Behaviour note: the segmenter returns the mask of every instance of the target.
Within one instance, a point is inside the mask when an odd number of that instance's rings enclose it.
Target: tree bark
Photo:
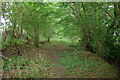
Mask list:
[[[48,37],[47,42],[50,42],[51,37]]]
[[[34,45],[35,47],[39,47],[39,31],[38,27],[35,26],[34,29]]]
[[[16,23],[16,18],[15,21],[14,20],[13,25],[12,36],[13,38],[17,37],[15,35]]]

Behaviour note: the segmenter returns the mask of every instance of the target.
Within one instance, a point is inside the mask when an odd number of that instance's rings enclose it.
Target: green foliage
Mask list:
[[[99,68],[97,66],[100,64],[95,62],[94,62],[89,59],[88,59],[84,56],[81,54],[81,56],[79,52],[78,54],[75,50],[75,52],[66,52],[60,56],[64,56],[64,58],[62,58],[59,60],[60,64],[64,66],[67,70],[71,71],[75,71],[74,70],[77,66],[81,66],[82,64],[82,67],[80,67],[85,69],[86,67],[86,70],[90,71],[92,71],[88,69],[91,68],[95,67],[93,68],[95,69]],[[80,59],[78,56],[79,54],[81,57]]]
[[[120,30],[119,29],[113,30],[113,29],[109,31],[112,31],[108,34],[107,35],[106,44],[107,48],[105,49],[107,49],[107,53],[105,55],[105,60],[113,62],[115,61],[115,63],[119,62],[120,52],[120,48],[119,50],[120,46],[120,37],[119,32]]]
[[[88,55],[87,57],[85,52],[84,55],[82,52],[78,52],[76,49],[74,52],[65,52],[62,54],[60,59],[59,60],[60,65],[64,66],[67,71],[62,74],[67,75],[69,75],[67,74],[74,75],[77,77],[83,77],[81,78],[89,77],[88,74],[89,76],[91,72],[92,75],[94,72],[94,77],[96,76],[105,75],[109,75],[109,72],[107,71],[102,70],[108,68],[106,69],[110,69],[114,74],[114,69],[106,64],[105,62],[104,64],[104,61],[98,59],[94,59],[97,57],[93,57],[93,56],[89,58],[88,59]]]
[[[7,40],[3,43],[2,44],[2,48],[10,47],[11,46],[12,47],[16,45],[20,45],[24,43],[20,41],[22,40],[19,40],[16,38],[11,39],[13,38],[9,35],[7,38]]]
[[[52,67],[54,65],[50,64],[44,60],[30,59],[29,59],[24,56],[17,56],[15,57],[9,57],[12,59],[10,60],[3,59],[3,70],[6,71],[11,71],[10,73],[10,74],[14,74],[12,71],[12,70],[17,70],[15,75],[11,75],[11,76],[15,76],[15,78],[41,78],[45,76],[48,76],[47,73],[43,72],[45,73],[41,73],[41,71],[43,71],[47,70],[48,67]],[[21,72],[21,70],[23,71],[25,72]]]
[[[27,58],[26,60],[24,56],[20,56],[16,57],[12,57],[10,61],[5,59],[3,59],[3,65],[4,63],[3,70],[7,71],[5,70],[10,70],[20,68],[21,69],[25,69],[25,67],[28,67],[26,65],[30,64],[29,60]]]
[[[17,2],[13,2],[11,3],[2,3],[2,9],[3,13],[2,15],[6,23],[5,23],[10,31],[14,33],[7,37],[7,39],[5,43],[3,43],[3,48],[5,44],[6,45],[11,46],[22,44],[20,40],[16,39],[13,39],[12,35],[21,34],[18,32],[22,32],[22,30],[23,30],[27,31],[25,32],[31,34],[33,40],[32,40],[35,46],[39,46],[39,40],[42,40],[42,38],[48,39],[50,36],[51,40],[59,42],[60,39],[54,39],[56,38],[60,38],[64,39],[61,41],[66,42],[73,43],[77,42],[77,40],[81,39],[80,43],[78,41],[78,45],[82,42],[84,44],[80,45],[86,47],[89,42],[90,45],[96,52],[100,57],[104,57],[109,60],[117,58],[119,56],[120,48],[119,50],[120,44],[119,38],[120,40],[119,33],[119,17],[120,19],[119,12],[119,3],[56,3],[58,2],[52,3],[47,2],[42,3],[32,2],[23,2],[19,3]],[[76,47],[77,45],[69,45],[72,47]],[[114,33],[118,34],[116,35],[118,36],[114,36]],[[108,38],[107,36],[112,36]],[[3,24],[0,25],[4,26]],[[109,59],[107,58],[112,57]],[[112,28],[111,27],[111,26],[112,23]],[[22,40],[25,41],[27,40]]]

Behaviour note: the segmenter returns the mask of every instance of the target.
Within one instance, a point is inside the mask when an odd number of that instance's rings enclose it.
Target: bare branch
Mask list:
[[[5,59],[12,60],[2,55],[0,55],[1,56],[5,58]]]

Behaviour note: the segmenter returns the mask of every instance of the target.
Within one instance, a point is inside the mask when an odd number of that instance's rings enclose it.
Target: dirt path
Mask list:
[[[51,68],[51,72],[50,73],[52,74],[49,74],[53,77],[51,78],[59,78],[64,77],[63,74],[66,70],[64,67],[59,64],[58,60],[60,57],[61,53],[64,53],[66,51],[73,51],[73,48],[68,48],[68,46],[61,43],[60,45],[59,45],[55,43],[53,44],[56,46],[51,46],[51,45],[46,47],[46,46],[41,49],[44,50],[45,53],[44,54],[48,56],[48,60],[49,59],[51,64],[54,64],[54,67]]]
[[[62,43],[60,44],[56,43],[52,43],[48,45],[45,45],[39,48],[35,48],[28,46],[24,45],[26,46],[20,46],[17,48],[18,47],[12,48],[11,48],[8,50],[4,52],[4,54],[6,57],[13,56],[22,56],[20,55],[25,56],[27,55],[28,59],[29,57],[30,59],[35,57],[41,55],[42,57],[47,59],[48,62],[49,60],[51,65],[52,63],[54,66],[50,68],[50,70],[46,73],[50,73],[48,74],[53,78],[59,78],[64,77],[63,74],[66,70],[64,67],[59,64],[58,59],[60,58],[60,54],[65,52],[66,51],[73,51],[73,48],[69,48],[68,45],[66,45]]]

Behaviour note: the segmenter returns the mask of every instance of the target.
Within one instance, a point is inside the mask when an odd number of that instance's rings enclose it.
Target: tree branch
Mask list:
[[[96,3],[101,9],[113,19],[114,19],[108,12],[104,10],[102,6],[100,4]]]
[[[12,60],[2,55],[0,55],[0,56],[4,57],[4,58],[9,60],[10,61]]]
[[[77,19],[79,22],[80,20],[78,16],[75,12],[71,4],[69,5],[73,12],[73,13]]]

